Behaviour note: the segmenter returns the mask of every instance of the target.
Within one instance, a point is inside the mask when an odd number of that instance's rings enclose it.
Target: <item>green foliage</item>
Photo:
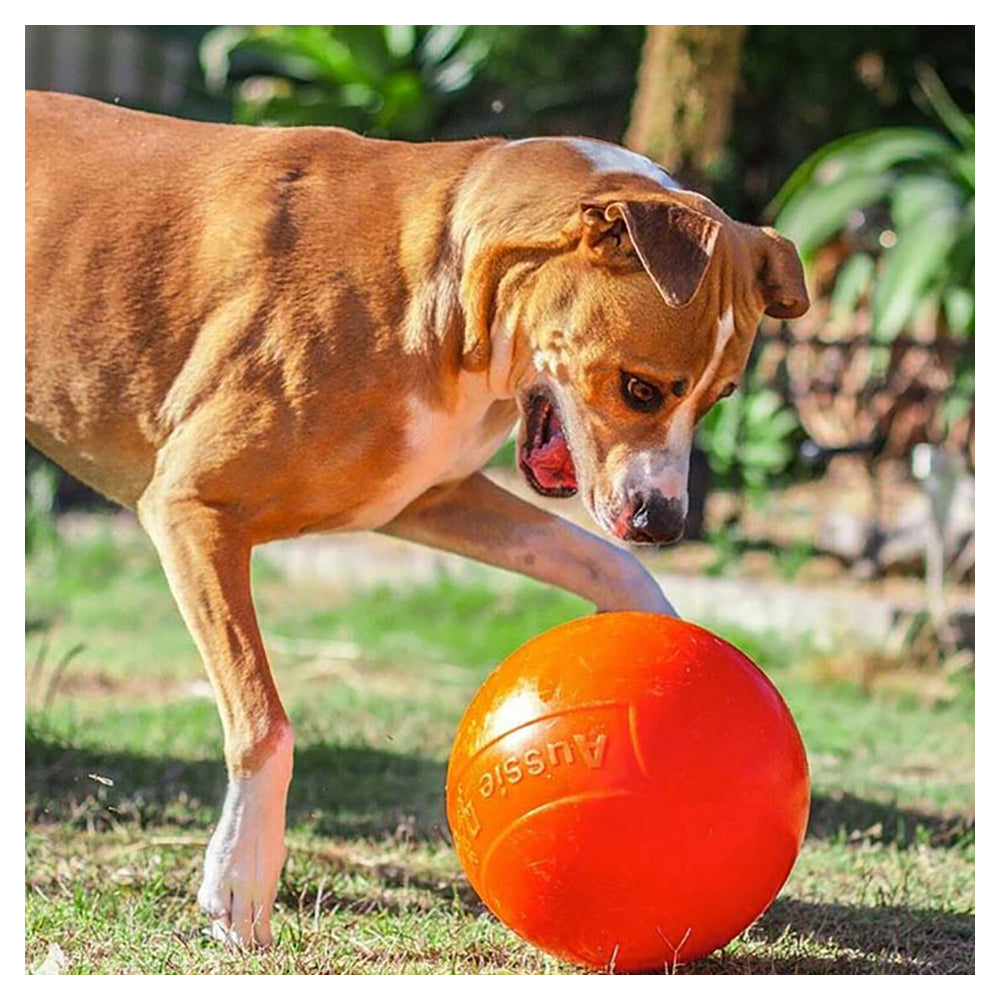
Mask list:
[[[489,55],[480,65],[474,78],[442,123],[448,136],[466,136],[487,133],[514,136],[550,134],[582,134],[620,141],[626,129],[646,29],[638,25],[476,25],[468,29],[489,47]]]
[[[735,490],[741,499],[763,500],[768,486],[775,478],[790,471],[796,455],[796,442],[801,434],[798,418],[775,391],[755,385],[751,380],[746,389],[719,403],[707,414],[699,426],[698,441],[707,458],[717,484]],[[726,523],[709,530],[706,536],[714,551],[714,559],[706,571],[709,576],[723,575],[738,565],[750,546],[740,531],[737,513]],[[798,568],[793,560],[788,570],[794,575]]]
[[[706,533],[706,539],[712,547],[714,557],[712,562],[705,570],[705,575],[712,577],[723,576],[738,566],[747,550],[748,544],[735,523],[728,522],[719,526],[708,529]]]
[[[810,539],[798,539],[788,544],[781,546],[774,556],[774,563],[783,580],[790,582],[794,581],[803,567],[815,554],[815,549]]]
[[[760,493],[773,477],[787,471],[795,456],[795,437],[799,429],[799,422],[794,414],[774,391],[751,387],[714,406],[699,425],[699,444],[706,453],[713,473],[721,482],[752,493]]]
[[[243,123],[303,125],[314,124],[339,125],[374,134],[424,138],[446,96],[465,87],[487,52],[487,45],[469,34],[464,26],[434,26],[427,29],[409,25],[366,26],[277,25],[273,26],[225,26],[208,33],[201,44],[201,58],[208,86],[218,91],[224,88],[238,60],[252,71],[234,91],[234,118]]]
[[[740,80],[725,158],[711,192],[732,217],[755,222],[783,182],[813,152],[836,138],[891,126],[904,127],[925,125],[923,113],[909,96],[917,83],[917,67],[921,62],[932,65],[961,105],[971,109],[974,96],[974,28],[932,25],[854,25],[844,26],[750,25],[741,53]]]
[[[271,26],[223,26],[206,33],[199,50],[208,89],[232,100],[235,121],[257,124],[300,125],[340,125],[374,136],[414,140],[468,137],[491,133],[584,132],[619,139],[625,127],[643,33],[641,26],[279,25]]]
[[[837,235],[856,248],[840,269],[831,297],[835,318],[850,312],[866,297],[871,306],[873,337],[887,343],[927,314],[957,335],[972,335],[974,327],[975,140],[973,119],[959,111],[936,75],[926,66],[918,75],[924,99],[947,133],[929,128],[881,128],[839,139],[821,148],[794,172],[775,198],[776,226],[797,243],[807,260]]]

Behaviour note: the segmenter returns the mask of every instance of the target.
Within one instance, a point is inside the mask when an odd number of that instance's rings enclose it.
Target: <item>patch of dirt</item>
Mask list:
[[[70,695],[77,698],[101,698],[114,697],[140,701],[152,701],[161,702],[173,697],[212,696],[209,681],[202,679],[182,679],[145,674],[127,676],[113,675],[97,670],[84,672],[70,670],[58,679],[57,690],[59,695]],[[41,693],[30,690],[30,671],[26,671],[26,704],[33,706],[42,697]]]

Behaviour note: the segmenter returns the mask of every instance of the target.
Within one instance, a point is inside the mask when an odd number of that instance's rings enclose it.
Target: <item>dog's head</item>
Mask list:
[[[735,223],[707,199],[690,192],[641,188],[637,193],[615,192],[580,204],[569,251],[553,254],[524,281],[517,308],[518,325],[527,331],[531,358],[524,358],[515,384],[522,420],[517,450],[520,469],[534,489],[546,496],[568,496],[578,491],[596,521],[616,537],[636,543],[667,544],[681,538],[687,510],[688,467],[694,427],[718,400],[738,389],[761,315],[796,318],[809,308],[802,270],[794,245],[772,230]]]

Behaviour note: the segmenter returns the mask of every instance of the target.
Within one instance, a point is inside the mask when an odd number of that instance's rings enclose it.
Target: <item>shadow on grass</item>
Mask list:
[[[779,899],[748,933],[747,954],[713,956],[679,971],[734,973],[968,973],[974,972],[974,917],[900,906],[865,907]],[[26,743],[26,818],[32,823],[64,823],[91,830],[172,826],[208,833],[224,793],[224,769],[220,761],[165,758],[71,746],[36,728],[28,728]],[[290,825],[333,839],[382,838],[433,840],[447,836],[443,815],[444,763],[373,748],[314,744],[297,751],[289,812]],[[360,914],[419,912],[442,904],[470,916],[483,912],[483,906],[465,880],[394,863],[357,867],[380,887],[353,895],[321,890],[311,879],[297,884],[283,879],[282,898],[285,905],[309,912],[336,908]],[[972,823],[842,795],[816,796],[808,835],[821,839],[857,838],[906,846],[921,841],[948,848],[975,836]],[[319,850],[317,860],[324,866],[351,872],[356,865],[348,853],[326,856]],[[414,889],[412,897],[396,892]]]
[[[360,864],[348,857],[339,857],[335,859],[324,858],[324,870],[361,876],[366,882],[377,882],[379,890],[374,892],[369,888],[352,895],[311,880],[297,885],[283,878],[279,898],[288,907],[309,914],[336,911],[367,915],[379,913],[395,916],[410,915],[441,909],[442,905],[463,916],[475,917],[488,911],[471,885],[461,876],[445,876],[420,870],[409,865],[396,863]],[[406,900],[396,894],[401,889],[412,894]]]
[[[754,947],[771,945],[776,955],[722,955],[707,958],[691,966],[690,972],[802,974],[845,973],[868,974],[904,973],[915,974],[970,974],[975,972],[975,920],[974,916],[900,906],[864,907],[781,898],[760,918],[746,936]],[[829,956],[803,953],[795,939],[804,939],[840,952]]]
[[[907,847],[919,842],[942,848],[959,847],[975,841],[975,821],[967,816],[938,814],[860,798],[848,793],[813,795],[807,835],[812,839],[862,841]]]
[[[975,971],[974,916],[901,906],[871,907],[809,902],[785,898],[777,900],[746,935],[746,950],[739,954],[717,954],[676,970],[683,974],[970,974]],[[426,912],[443,904],[465,916],[479,916],[486,909],[464,879],[433,877],[400,864],[357,865],[347,858],[336,859],[335,870],[377,881],[381,889],[351,895],[312,883],[296,886],[284,881],[280,900],[285,906],[308,914],[336,911],[360,915],[385,914],[398,917]],[[414,890],[414,897],[405,900],[391,892],[399,889]]]
[[[907,906],[854,906],[779,898],[753,926],[746,936],[749,951],[741,954],[717,954],[676,970],[685,973],[753,974],[972,974],[975,970],[975,917]],[[468,917],[486,912],[483,903],[464,879],[433,876],[402,864],[358,865],[348,858],[338,857],[334,863],[335,870],[376,880],[385,892],[351,895],[330,890],[311,882],[298,887],[283,882],[282,902],[309,914],[337,910],[363,915],[384,913],[396,916],[426,911],[442,903]],[[405,901],[387,892],[400,889],[415,890],[419,894]]]
[[[131,825],[142,828],[165,826],[210,830],[225,793],[225,769],[221,760],[187,760],[69,745],[34,727],[26,733],[26,818],[28,822],[67,823],[82,829],[99,830]],[[418,840],[437,839],[446,835],[443,798],[445,763],[416,756],[362,747],[312,744],[296,751],[288,809],[288,824],[329,838],[390,837]]]
[[[95,830],[133,822],[142,827],[169,825],[193,827],[211,824],[225,792],[225,771],[221,760],[188,760],[102,750],[65,743],[40,728],[29,726],[26,737],[26,817],[34,822],[67,822]],[[437,838],[444,833],[444,790],[446,765],[440,761],[368,747],[313,744],[297,749],[288,809],[289,824],[332,838],[401,836],[418,839]],[[974,840],[975,821],[963,816],[947,816],[840,793],[814,795],[808,833],[810,839],[860,841],[908,846],[920,841],[941,848],[961,846]]]

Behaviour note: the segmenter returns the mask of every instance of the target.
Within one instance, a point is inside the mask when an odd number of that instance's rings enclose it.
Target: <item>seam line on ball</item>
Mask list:
[[[540,804],[513,819],[497,833],[493,837],[483,857],[479,867],[479,880],[487,894],[488,888],[486,875],[489,863],[497,848],[513,829],[540,814],[555,808],[575,805],[597,800],[634,796],[638,793],[631,790],[614,789],[616,790],[593,790],[564,797]]]
[[[638,736],[638,720],[635,704],[628,705],[628,727],[634,755],[640,773],[647,779],[651,777],[650,773],[641,751]]]

